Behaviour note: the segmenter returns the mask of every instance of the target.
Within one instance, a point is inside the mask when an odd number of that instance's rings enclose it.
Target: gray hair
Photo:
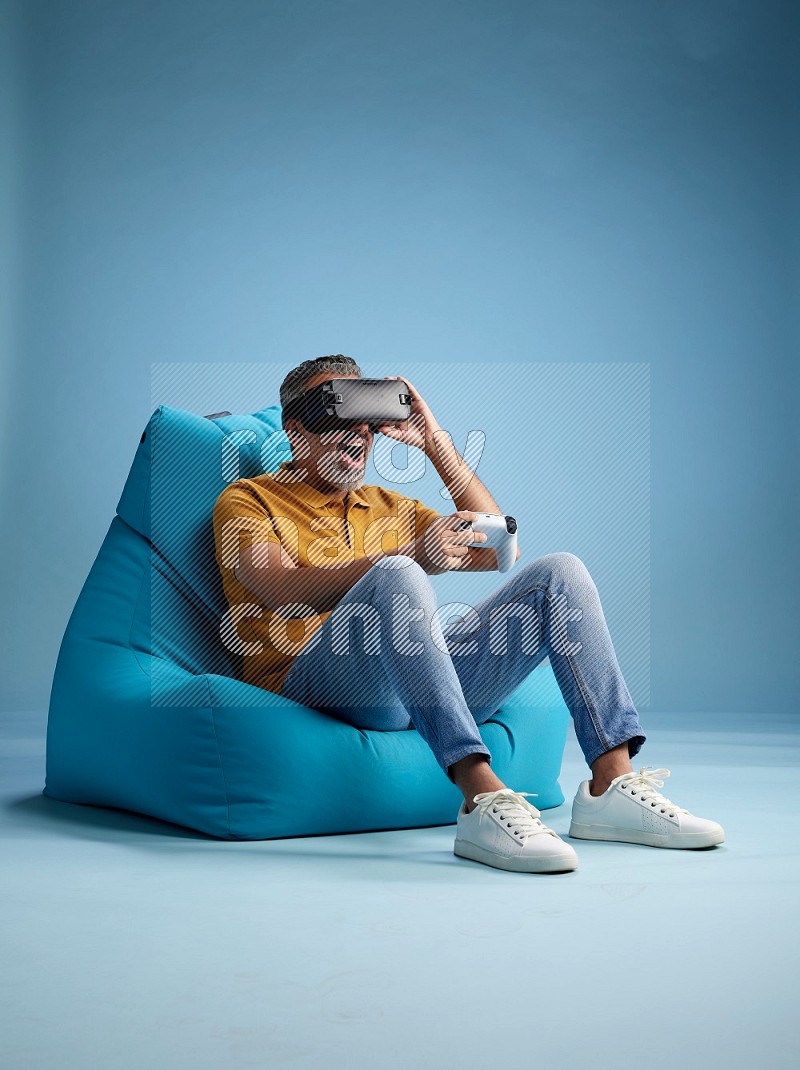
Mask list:
[[[355,360],[342,354],[317,357],[304,361],[287,374],[280,387],[280,403],[283,408],[302,394],[305,383],[314,376],[321,372],[330,372],[331,376],[356,374],[361,376],[362,372]]]

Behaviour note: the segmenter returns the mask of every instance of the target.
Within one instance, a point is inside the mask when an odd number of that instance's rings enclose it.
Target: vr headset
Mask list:
[[[411,398],[407,383],[401,379],[333,378],[316,385],[283,407],[282,419],[297,418],[309,432],[317,433],[348,428],[353,424],[366,421],[374,434],[380,424],[402,422],[410,416]]]

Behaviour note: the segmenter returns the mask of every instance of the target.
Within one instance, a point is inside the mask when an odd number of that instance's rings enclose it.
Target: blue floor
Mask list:
[[[59,803],[43,797],[45,716],[0,714],[2,909],[0,1062],[5,1070],[87,1070],[255,1067],[471,1070],[524,1066],[595,1070],[606,1068],[785,1068],[800,1066],[797,1001],[800,870],[795,809],[799,789],[800,717],[763,712],[748,718],[643,714],[648,741],[634,763],[672,769],[663,791],[679,805],[724,824],[726,844],[701,851],[667,851],[642,846],[572,841],[582,863],[574,874],[508,874],[452,855],[455,827],[242,843],[218,841],[126,813]],[[587,770],[571,732],[561,778],[567,804],[544,812],[544,820],[566,838],[572,794]]]

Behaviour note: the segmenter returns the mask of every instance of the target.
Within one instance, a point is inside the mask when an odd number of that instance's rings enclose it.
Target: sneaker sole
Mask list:
[[[570,826],[569,833],[570,837],[582,839],[624,842],[673,849],[694,849],[717,845],[724,842],[724,832],[713,830],[707,832],[660,835],[642,830],[622,829],[610,826],[577,823],[573,821]]]
[[[516,872],[548,873],[574,871],[578,866],[578,861],[573,854],[562,854],[539,858],[524,856],[504,857],[468,841],[456,838],[453,850],[454,854],[461,857],[483,863],[495,868]]]

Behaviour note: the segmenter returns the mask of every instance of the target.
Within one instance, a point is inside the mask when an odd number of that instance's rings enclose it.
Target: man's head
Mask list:
[[[280,387],[280,401],[284,411],[282,415],[283,426],[292,447],[294,467],[307,469],[309,481],[321,489],[340,488],[345,491],[362,485],[368,456],[374,433],[367,422],[355,423],[346,429],[313,433],[304,426],[299,418],[285,416],[285,407],[293,400],[320,383],[332,378],[361,378],[361,369],[352,358],[340,354],[320,357],[305,361],[289,372]]]

